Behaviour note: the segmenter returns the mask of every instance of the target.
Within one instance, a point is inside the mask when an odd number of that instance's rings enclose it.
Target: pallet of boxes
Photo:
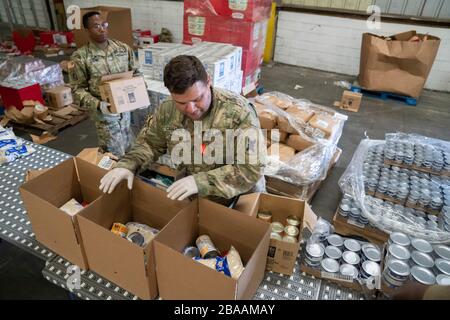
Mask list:
[[[310,201],[331,169],[338,160],[342,152],[337,146],[347,117],[330,109],[305,100],[299,100],[278,92],[270,92],[257,97],[253,100],[260,122],[262,129],[266,130],[266,141],[268,149],[269,162],[265,169],[267,189],[270,193],[302,199]]]

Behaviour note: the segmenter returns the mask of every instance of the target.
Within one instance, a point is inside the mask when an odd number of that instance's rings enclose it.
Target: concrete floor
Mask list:
[[[340,194],[338,187],[338,181],[349,162],[360,140],[367,136],[376,139],[383,139],[386,132],[393,132],[400,131],[421,134],[441,139],[450,140],[450,93],[424,91],[417,107],[412,107],[396,101],[383,101],[373,98],[364,98],[361,108],[358,113],[345,112],[349,117],[339,144],[344,151],[338,163],[312,201],[313,210],[320,216],[330,220],[336,208]],[[40,274],[45,262],[2,241],[0,245],[0,299],[66,299],[67,295],[65,291],[49,283]],[[354,82],[354,77],[284,65],[276,64],[271,67],[264,67],[261,81],[266,92],[274,90],[283,92],[297,98],[305,98],[322,105],[332,106],[335,100],[340,100],[343,89],[334,85],[334,81],[343,80]],[[48,146],[73,155],[87,147],[93,147],[97,145],[95,130],[92,122],[88,120],[78,125],[67,129],[60,133],[57,140],[49,142]],[[294,89],[297,84],[304,88]],[[23,138],[30,138],[26,134]]]

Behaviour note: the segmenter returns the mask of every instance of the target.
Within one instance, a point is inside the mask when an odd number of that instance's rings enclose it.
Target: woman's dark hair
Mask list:
[[[164,85],[168,88],[169,92],[177,94],[182,94],[193,85],[197,82],[201,81],[206,84],[208,80],[208,75],[203,65],[197,57],[193,56],[181,55],[172,59],[166,66],[164,70]]]
[[[84,29],[88,29],[89,25],[89,18],[96,15],[100,15],[101,14],[97,11],[90,11],[83,15],[82,21]]]

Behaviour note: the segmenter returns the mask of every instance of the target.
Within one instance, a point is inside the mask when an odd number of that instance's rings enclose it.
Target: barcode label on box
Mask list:
[[[291,251],[283,251],[283,258],[288,259],[292,258],[293,256],[293,252]]]
[[[359,228],[364,229],[365,227],[366,226],[352,219],[348,219],[347,222],[348,224],[353,225]]]
[[[134,103],[136,102],[136,98],[134,92],[130,92],[129,94],[128,92],[128,99],[130,103]]]

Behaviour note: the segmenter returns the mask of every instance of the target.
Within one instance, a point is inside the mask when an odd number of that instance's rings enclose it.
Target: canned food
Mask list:
[[[337,247],[337,248],[341,249],[343,246],[344,245],[344,241],[341,236],[340,236],[336,234],[330,234],[326,239],[328,245]]]
[[[381,260],[381,252],[379,248],[372,244],[363,244],[361,248],[362,254],[363,252],[362,259],[363,261],[367,261],[367,260],[375,262],[380,262]]]
[[[399,245],[393,244],[388,247],[388,254],[389,258],[387,259],[394,259],[404,261],[406,261],[410,259],[410,251],[405,247]]]
[[[337,260],[326,258],[321,261],[321,266],[323,271],[330,273],[335,273],[339,272],[339,268],[340,266]]]
[[[297,243],[297,239],[298,238],[294,237],[288,235],[285,235],[282,239],[282,241],[290,243]]]
[[[281,235],[282,234],[284,230],[284,225],[279,222],[272,222],[271,225],[271,229],[273,233],[277,233]]]
[[[406,247],[408,247],[410,244],[411,243],[409,238],[406,234],[399,232],[394,232],[390,234],[389,240],[389,244],[395,244],[400,245]]]
[[[300,221],[299,217],[292,215],[288,217],[287,217],[286,221],[288,226],[293,226],[298,228],[300,225]]]
[[[433,252],[433,248],[429,242],[423,239],[421,239],[415,238],[411,240],[411,245],[415,250],[426,253],[431,253]]]
[[[413,266],[410,271],[411,279],[412,280],[421,284],[430,286],[431,285],[435,284],[435,277],[432,271],[426,268],[418,266]]]
[[[270,238],[270,239],[279,240],[279,241],[283,241],[283,238],[280,233],[272,232],[271,231]]]
[[[402,286],[407,280],[410,274],[410,268],[406,262],[394,259],[388,261],[385,269],[382,274],[384,282],[390,287],[395,288]]]
[[[118,223],[114,223],[111,230],[112,233],[119,236],[123,238],[126,238],[128,233],[128,229],[124,224]]]
[[[183,252],[183,255],[189,258],[195,258],[200,257],[200,252],[198,248],[190,246],[191,247],[186,247]]]
[[[290,225],[288,227],[287,225],[284,229],[285,234],[292,237],[297,238],[299,234],[299,229],[297,227]]]
[[[339,210],[339,214],[344,217],[347,217],[350,211],[350,206],[347,204],[342,204],[344,203],[340,204]]]
[[[438,274],[444,274],[448,276],[450,276],[450,261],[442,259],[441,260],[440,258],[435,260],[435,273]]]
[[[334,246],[327,246],[325,249],[325,255],[329,258],[336,260],[339,260],[342,256],[342,251],[338,248]]]
[[[434,260],[433,259],[429,254],[418,251],[413,251],[411,254],[411,267],[416,266],[418,266],[426,268],[433,268],[434,264]]]
[[[269,212],[260,212],[257,214],[257,218],[266,222],[271,223],[272,221],[272,214]]]
[[[434,249],[434,254],[436,258],[442,258],[440,259],[450,260],[450,247],[449,247],[445,245],[435,245],[433,249]]]
[[[354,265],[346,264],[342,264],[340,267],[340,274],[343,276],[347,276],[352,278],[353,279],[357,279],[359,274],[358,270]]]
[[[323,245],[319,243],[311,243],[313,244],[308,244],[306,245],[305,256],[305,260],[307,264],[313,267],[315,266],[319,266],[322,259],[323,258],[325,249]]]
[[[342,259],[343,263],[353,265],[355,266],[359,264],[360,263],[360,259],[359,255],[352,251],[345,251],[342,255]]]
[[[442,274],[440,274],[436,276],[436,283],[440,286],[450,286],[450,276]]]
[[[208,235],[202,235],[196,240],[196,244],[200,252],[202,258],[205,259],[209,259],[217,257],[220,253],[219,252]]]
[[[362,263],[361,274],[361,276],[363,279],[367,279],[371,277],[376,277],[380,276],[381,272],[380,270],[380,266],[378,263],[371,261],[366,261]]]
[[[361,250],[361,246],[358,241],[357,241],[353,239],[346,239],[344,242],[344,246],[346,250],[354,252],[358,252]]]

